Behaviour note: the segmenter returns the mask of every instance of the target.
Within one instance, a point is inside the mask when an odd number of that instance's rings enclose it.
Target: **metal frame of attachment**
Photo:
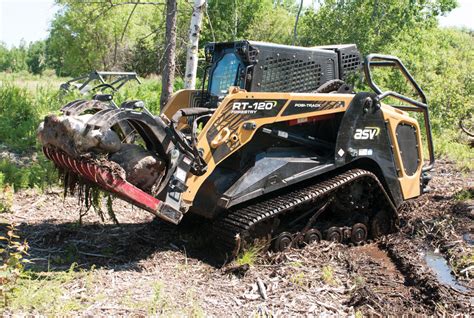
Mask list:
[[[99,71],[95,70],[87,74],[83,75],[72,79],[60,85],[60,88],[67,91],[70,89],[72,83],[83,80],[86,80],[82,83],[79,83],[78,90],[82,92],[83,89],[91,82],[95,80],[99,81],[102,85],[105,84],[109,85],[115,89],[115,91],[119,90],[122,86],[126,84],[128,81],[135,80],[140,84],[142,83],[138,77],[137,73],[133,72],[113,72]],[[113,81],[109,83],[106,81],[104,77],[113,77],[118,77]]]

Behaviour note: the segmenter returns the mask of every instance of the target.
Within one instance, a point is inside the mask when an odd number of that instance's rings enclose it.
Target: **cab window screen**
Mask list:
[[[211,94],[219,96],[223,96],[227,93],[230,86],[237,86],[237,76],[241,62],[234,53],[226,53],[223,57],[217,64],[215,68],[212,73],[212,77],[210,90]]]

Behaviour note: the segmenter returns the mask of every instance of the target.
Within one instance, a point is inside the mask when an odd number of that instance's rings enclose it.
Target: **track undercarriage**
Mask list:
[[[277,251],[281,251],[291,247],[301,246],[322,240],[326,240],[352,244],[360,244],[369,239],[375,239],[380,236],[394,231],[398,224],[397,212],[384,188],[373,173],[360,169],[352,169],[325,180],[297,187],[293,191],[259,201],[241,208],[232,209],[213,224],[217,238],[217,242],[227,251],[231,250],[235,256],[240,250],[257,241],[264,245],[270,246]]]

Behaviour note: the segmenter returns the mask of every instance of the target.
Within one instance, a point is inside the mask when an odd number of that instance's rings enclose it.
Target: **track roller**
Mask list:
[[[275,251],[283,251],[291,247],[293,240],[293,236],[291,233],[287,232],[282,232],[276,237],[273,246]]]
[[[341,243],[343,239],[343,234],[340,228],[338,227],[330,227],[326,232],[325,239],[328,241],[332,241]]]
[[[304,242],[307,244],[311,244],[315,242],[318,243],[321,241],[322,237],[322,236],[321,232],[317,229],[309,229],[306,233],[304,237]]]
[[[356,223],[352,228],[351,235],[350,240],[351,238],[351,242],[355,244],[359,244],[367,240],[368,230],[367,231],[367,226],[362,223]]]

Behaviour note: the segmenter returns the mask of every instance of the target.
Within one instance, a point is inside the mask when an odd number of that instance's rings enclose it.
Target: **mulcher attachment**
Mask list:
[[[177,224],[183,215],[179,213],[169,214],[164,214],[160,211],[164,203],[126,181],[119,174],[115,173],[108,168],[99,166],[97,163],[83,159],[74,159],[62,151],[52,146],[46,146],[42,148],[46,157],[55,163],[58,168],[71,172],[99,186],[103,189],[116,195],[120,198],[152,213],[173,223]]]
[[[41,129],[49,133],[42,135],[55,139],[51,142],[46,138],[41,139],[46,157],[54,162],[59,169],[78,176],[80,180],[84,180],[116,195],[121,198],[166,220],[178,224],[182,217],[179,202],[174,202],[171,207],[166,200],[166,195],[161,201],[155,197],[165,189],[184,156],[180,151],[184,142],[172,128],[168,119],[154,116],[143,107],[143,103],[139,101],[126,102],[119,108],[113,104],[94,100],[79,100],[70,103],[62,108],[63,116],[46,119]],[[120,138],[122,142],[112,152],[106,149],[113,149],[106,144],[110,135]],[[97,143],[91,143],[92,147],[87,148],[82,145],[84,140],[88,141],[96,137]],[[141,186],[142,179],[147,179],[150,187]],[[81,127],[76,127],[79,123],[83,123]],[[120,157],[123,162],[115,160]],[[131,159],[130,154],[136,156]],[[131,166],[131,162],[137,163]]]

